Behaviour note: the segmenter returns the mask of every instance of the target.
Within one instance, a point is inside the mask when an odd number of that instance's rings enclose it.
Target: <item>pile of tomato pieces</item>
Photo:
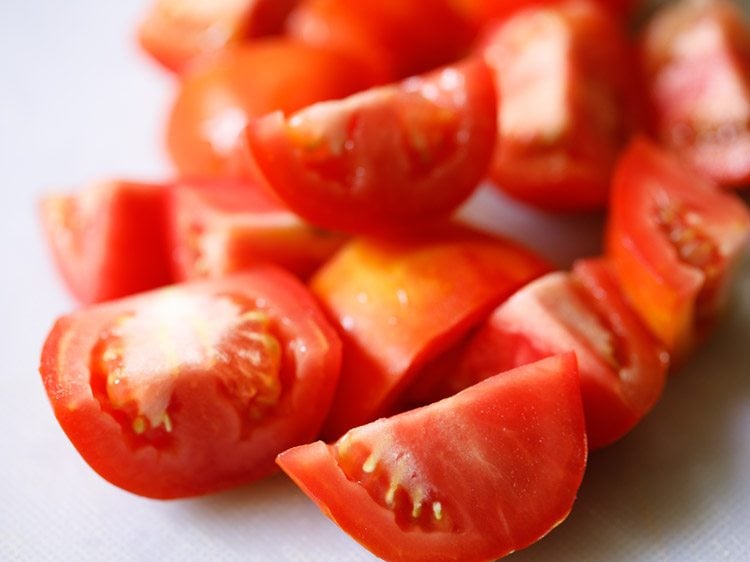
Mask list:
[[[750,28],[730,0],[679,0],[650,16],[633,35],[629,22],[641,8],[630,1],[585,0],[533,1],[452,0],[357,2],[346,0],[154,0],[138,33],[145,50],[176,75],[177,91],[165,138],[176,169],[169,182],[104,181],[72,194],[46,196],[41,205],[42,222],[62,277],[82,308],[57,320],[43,348],[40,370],[56,417],[80,454],[101,476],[125,490],[155,499],[204,495],[265,477],[280,466],[334,521],[372,552],[389,561],[493,560],[535,542],[566,518],[574,503],[590,449],[605,447],[626,435],[658,402],[673,367],[685,361],[718,321],[750,234],[750,212],[734,189],[750,186]],[[476,230],[457,212],[486,179],[512,197],[549,212],[607,212],[602,256],[583,257],[563,272],[517,241]]]

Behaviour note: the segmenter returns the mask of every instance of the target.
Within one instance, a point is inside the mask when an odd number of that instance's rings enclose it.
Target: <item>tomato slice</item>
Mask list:
[[[664,387],[669,357],[627,303],[611,268],[601,259],[576,262],[573,273],[559,272],[551,273],[526,285],[498,307],[449,362],[424,369],[423,380],[416,381],[412,395],[427,401],[450,395],[497,373],[560,353],[575,351],[578,360],[589,447],[599,448],[612,443],[628,433],[656,404]]]
[[[345,344],[341,379],[330,415],[325,425],[324,436],[337,437],[353,426],[370,421],[394,407],[402,392],[424,364],[450,347],[505,298],[523,284],[549,270],[548,264],[530,251],[508,241],[457,227],[396,240],[378,239],[355,239],[342,248],[311,280],[311,287],[339,329]]]
[[[208,493],[260,478],[274,470],[274,458],[281,450],[314,439],[329,407],[339,371],[340,341],[305,287],[291,275],[270,266],[259,266],[233,277],[163,289],[77,311],[58,320],[43,348],[40,371],[57,419],[75,447],[95,471],[110,482],[133,493],[156,498],[174,498]]]
[[[606,250],[615,267],[623,288],[630,301],[652,331],[666,346],[674,358],[681,359],[691,348],[695,341],[704,337],[717,318],[732,280],[732,271],[750,235],[750,214],[741,200],[685,169],[677,159],[644,138],[638,138],[632,142],[621,158],[614,177],[611,207],[606,239]]]
[[[642,66],[646,76],[647,90],[652,106],[654,132],[661,143],[674,151],[697,170],[718,183],[731,187],[750,186],[750,65],[750,26],[739,5],[729,1],[714,0],[710,1],[679,1],[662,8],[647,24],[640,39]]]
[[[622,29],[611,15],[593,1],[580,0],[527,8],[502,21],[489,32],[483,44],[482,52],[493,70],[501,104],[498,114],[498,137],[490,175],[500,189],[515,198],[543,209],[570,211],[590,210],[604,207],[607,203],[612,169],[619,151],[639,122],[632,52]]]
[[[40,206],[40,217],[47,241],[59,271],[72,295],[82,303],[93,303],[121,297],[171,283],[166,230],[166,185],[121,181],[106,181],[92,184],[78,192],[61,195],[48,195],[42,198]]]
[[[304,222],[259,184],[227,180],[223,181],[180,181],[171,192],[172,255],[176,278],[180,280],[207,277],[219,277],[261,262],[275,263],[302,278],[307,278],[345,242],[346,237],[342,234],[324,230]]]
[[[214,54],[229,46],[238,44],[250,38],[280,32],[287,16],[299,0],[153,0],[138,29],[138,38],[141,45],[153,58],[167,68],[176,72],[182,72],[199,58]]]
[[[455,61],[467,54],[475,34],[475,28],[453,4],[453,0],[421,0],[417,2],[405,2],[401,0],[380,0],[376,2],[355,2],[348,0],[304,0],[289,17],[287,30],[290,35],[310,44],[327,47],[358,56],[380,72],[387,82],[418,74]]]
[[[280,466],[324,512],[345,531],[379,557],[393,562],[491,561],[533,543],[565,519],[572,506],[583,475],[587,455],[583,415],[574,354],[549,359],[495,376],[446,400],[353,429],[331,446],[318,442],[285,451],[276,459]]]
[[[368,87],[373,83],[371,72],[348,56],[281,38],[268,38],[224,51],[196,66],[183,76],[178,92],[170,113],[166,138],[169,154],[181,176],[212,176],[241,175],[245,170],[237,169],[236,158],[238,137],[250,119],[277,110],[290,113],[318,101],[341,98]]]
[[[373,89],[340,101],[316,104],[285,119],[278,112],[250,123],[247,137],[251,155],[273,190],[300,216],[323,227],[355,233],[370,233],[413,228],[426,222],[444,218],[473,193],[486,172],[495,138],[495,93],[489,70],[480,59],[471,59],[457,66],[445,68],[428,75],[409,79],[397,85]]]

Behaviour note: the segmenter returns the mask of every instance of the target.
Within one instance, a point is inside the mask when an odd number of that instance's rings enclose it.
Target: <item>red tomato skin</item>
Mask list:
[[[686,1],[676,2],[659,10],[648,22],[639,39],[641,65],[645,78],[647,97],[650,101],[652,133],[659,143],[673,151],[698,172],[726,188],[745,188],[750,186],[750,125],[750,26],[739,5],[728,1],[714,0],[709,2]]]
[[[322,227],[357,234],[384,234],[416,229],[432,222],[441,222],[473,193],[485,175],[494,144],[496,97],[489,70],[479,58],[474,59],[393,85],[367,91],[343,100],[315,105],[285,119],[277,113],[256,120],[249,125],[246,138],[251,156],[273,191],[303,218]],[[435,148],[428,144],[437,137]]]
[[[450,229],[396,240],[376,239],[353,239],[314,275],[310,283],[311,288],[340,332],[345,346],[340,382],[323,434],[326,438],[336,438],[350,428],[385,414],[398,403],[400,396],[423,365],[457,342],[493,308],[520,286],[550,269],[549,264],[531,252],[511,242],[460,229]]]
[[[480,45],[480,49],[494,73],[496,86],[501,103],[498,115],[498,137],[489,175],[499,189],[517,199],[538,208],[556,212],[589,211],[603,208],[607,204],[612,170],[618,154],[631,134],[640,128],[642,119],[633,49],[619,22],[594,1],[580,1],[542,3],[514,13],[490,27]]]
[[[329,406],[339,369],[341,349],[340,340],[304,286],[287,273],[271,266],[258,266],[238,275],[222,279],[173,287],[80,310],[58,319],[46,341],[41,356],[40,373],[57,420],[85,461],[108,482],[135,494],[160,499],[168,499],[208,494],[259,479],[273,472],[275,456],[287,447],[307,442],[315,437]],[[138,443],[109,406],[102,404],[92,388],[92,368],[89,362],[96,344],[118,316],[161,298],[168,291],[182,295],[216,295],[239,294],[262,303],[274,320],[276,333],[283,343],[284,361],[295,369],[282,375],[287,386],[273,414],[256,422],[248,436],[241,433],[243,423],[223,392],[211,377],[180,373],[173,392],[174,410],[169,410],[173,426],[166,445]]]
[[[276,461],[318,506],[324,514],[378,557],[396,562],[474,562],[494,560],[535,542],[567,517],[583,476],[587,453],[583,418],[574,354],[569,354],[495,376],[446,400],[354,429],[332,446],[317,442],[283,452]],[[446,517],[453,516],[461,530],[457,532],[438,528],[426,532],[418,528],[405,529],[396,522],[393,511],[379,502],[363,484],[347,476],[339,462],[351,443],[366,442],[374,452],[382,443],[385,456],[402,456],[415,467],[410,477],[432,485],[446,497],[443,508]],[[497,521],[500,513],[505,521]]]
[[[309,44],[328,47],[359,57],[382,75],[385,83],[416,75],[453,62],[468,54],[477,29],[450,0],[422,0],[418,2],[404,2],[400,0],[382,0],[378,2],[353,2],[346,0],[304,0],[291,14],[287,23],[287,34]]]
[[[679,363],[708,333],[719,317],[733,279],[732,273],[750,236],[750,215],[742,200],[730,193],[724,193],[714,184],[690,172],[675,157],[641,136],[631,142],[619,161],[614,178],[609,220],[606,230],[605,251],[616,271],[628,300],[650,329],[669,351],[673,361]]]
[[[245,162],[238,163],[237,153],[241,150],[240,135],[249,120],[276,110],[289,113],[319,101],[341,98],[373,85],[372,74],[359,63],[344,55],[281,38],[265,38],[221,53],[195,66],[183,76],[169,115],[166,132],[166,147],[174,165],[182,177],[244,176],[248,173]]]
[[[172,281],[167,248],[166,219],[166,185],[118,181],[108,181],[93,184],[76,193],[64,195],[47,195],[40,201],[40,217],[47,241],[58,270],[68,289],[75,299],[84,304],[94,303],[122,297],[168,284]]]
[[[197,59],[214,55],[224,49],[235,46],[252,38],[279,33],[287,16],[298,0],[214,0],[213,13],[206,12],[206,2],[197,8],[182,0],[152,0],[150,8],[145,14],[138,28],[137,37],[140,46],[156,61],[167,69],[177,73],[184,73]]]
[[[185,180],[177,183],[170,192],[170,215],[173,267],[176,279],[181,281],[207,277],[219,277],[242,270],[257,263],[269,262],[280,266],[305,280],[344,244],[347,238],[342,234],[320,229],[302,221],[280,201],[256,182],[230,180],[190,181]]]

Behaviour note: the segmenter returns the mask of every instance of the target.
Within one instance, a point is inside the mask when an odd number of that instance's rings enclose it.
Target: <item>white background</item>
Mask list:
[[[165,112],[174,90],[172,80],[149,62],[136,47],[132,32],[146,1],[67,0],[1,0],[0,11],[0,323],[0,560],[323,560],[370,560],[368,554],[341,532],[282,476],[234,491],[196,500],[161,502],[135,497],[104,482],[85,465],[56,424],[37,373],[39,350],[54,319],[74,307],[55,274],[40,235],[35,208],[41,192],[73,188],[91,180],[109,177],[159,179],[169,173],[160,143]],[[731,300],[730,313],[710,342],[669,383],[664,399],[640,427],[616,446],[594,454],[572,517],[540,543],[509,559],[520,562],[750,561],[750,294],[750,257],[748,253]],[[563,264],[575,253],[595,250],[599,240],[596,220],[542,220],[483,193],[469,207],[482,223],[521,237]]]

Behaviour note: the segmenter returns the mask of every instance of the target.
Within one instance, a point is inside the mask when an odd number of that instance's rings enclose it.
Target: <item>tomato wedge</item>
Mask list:
[[[59,271],[69,290],[78,301],[88,304],[118,298],[168,284],[172,278],[169,264],[167,234],[167,186],[117,180],[94,183],[77,192],[60,195],[48,195],[42,198],[40,206],[40,217],[47,241]]]
[[[584,0],[576,0],[531,7],[515,13],[491,29],[483,43],[482,53],[493,70],[501,104],[498,114],[498,138],[489,176],[501,190],[515,198],[540,208],[557,211],[579,211],[603,208],[608,201],[611,174],[618,154],[634,129],[640,124],[634,63],[630,45],[619,23],[596,2]]]
[[[660,143],[672,150],[698,171],[719,184],[729,187],[750,187],[750,66],[750,25],[739,4],[724,0],[694,1],[681,0],[664,7],[648,22],[640,39],[641,59],[646,79],[648,96],[651,102],[654,132]]]
[[[379,557],[394,562],[491,561],[535,542],[567,517],[583,476],[587,454],[583,415],[574,354],[552,358],[495,376],[446,400],[353,429],[331,446],[319,441],[284,452],[276,459],[280,466],[324,512],[345,531]]]
[[[643,137],[632,142],[621,158],[615,173],[610,214],[605,244],[624,291],[632,304],[652,331],[666,346],[673,358],[682,359],[715,322],[726,298],[734,266],[741,256],[750,234],[750,215],[742,200],[730,193],[723,192],[714,184],[686,170],[679,160]]]
[[[446,228],[398,239],[355,239],[350,242],[316,273],[309,284],[341,333],[345,346],[341,378],[334,403],[324,429],[324,436],[337,437],[350,428],[387,413],[398,401],[401,394],[425,363],[444,352],[504,299],[523,284],[549,270],[549,265],[530,251],[514,243],[463,228]]]
[[[298,0],[153,0],[138,29],[138,38],[141,45],[153,58],[167,68],[176,72],[183,72],[198,58],[215,54],[221,50],[255,37],[280,32],[287,16]]]
[[[247,137],[251,155],[273,190],[301,217],[323,227],[354,233],[369,233],[400,230],[444,218],[472,194],[486,173],[495,139],[495,93],[489,71],[481,59],[471,59],[459,65],[442,69],[426,76],[411,78],[397,85],[373,89],[340,101],[316,104],[285,119],[279,112],[250,123]]]
[[[302,278],[307,278],[347,240],[345,235],[314,227],[303,221],[256,182],[220,181],[179,181],[172,190],[170,210],[172,241],[172,256],[176,279],[183,280],[205,277],[219,277],[261,262],[275,263]]]
[[[238,138],[250,119],[276,110],[292,112],[318,101],[341,98],[373,85],[371,74],[361,64],[344,55],[281,38],[268,38],[224,51],[194,67],[183,76],[169,118],[166,134],[168,152],[179,173],[188,177],[242,175],[246,171],[237,165]]]
[[[589,447],[593,449],[609,445],[629,432],[656,404],[664,388],[669,356],[629,306],[609,265],[602,258],[576,262],[573,272],[555,272],[530,282],[501,304],[451,359],[425,369],[411,392],[412,396],[422,400],[432,400],[453,394],[499,372],[530,363],[551,355],[572,351],[577,354]]]
[[[274,468],[275,455],[287,448],[314,439],[329,407],[339,371],[340,341],[305,287],[289,274],[266,265],[226,279],[171,287],[77,311],[58,320],[43,347],[40,371],[58,422],[86,462],[105,479],[130,492],[154,498],[174,498],[203,494],[234,486],[268,475]]]

